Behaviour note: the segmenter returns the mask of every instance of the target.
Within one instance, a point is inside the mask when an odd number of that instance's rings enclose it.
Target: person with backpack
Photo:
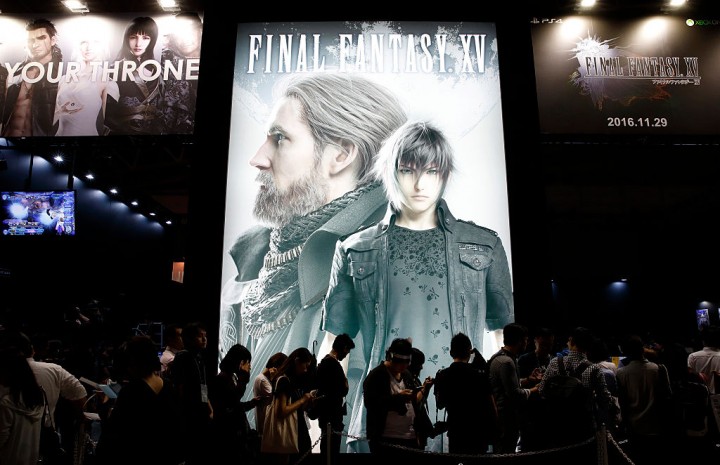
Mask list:
[[[547,421],[548,429],[562,433],[548,438],[548,447],[558,447],[582,442],[592,437],[601,422],[597,419],[608,418],[613,404],[611,394],[608,389],[600,366],[589,361],[586,355],[594,340],[592,332],[586,327],[577,327],[571,331],[567,343],[568,351],[567,355],[559,355],[551,360],[546,371],[537,387],[540,394],[547,402],[549,414]]]

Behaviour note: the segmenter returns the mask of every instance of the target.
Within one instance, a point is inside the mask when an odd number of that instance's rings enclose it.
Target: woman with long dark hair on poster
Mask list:
[[[125,30],[120,50],[116,59],[116,75],[120,98],[116,104],[108,104],[107,119],[112,134],[136,135],[145,134],[151,135],[163,133],[162,120],[160,116],[163,90],[163,84],[160,67],[154,55],[154,49],[159,37],[158,24],[150,17],[137,17],[131,21]]]

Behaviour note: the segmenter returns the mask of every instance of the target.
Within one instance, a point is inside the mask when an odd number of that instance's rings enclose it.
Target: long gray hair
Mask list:
[[[318,156],[328,143],[345,148],[350,145],[357,147],[359,161],[356,166],[356,175],[359,185],[372,180],[371,171],[376,156],[385,140],[401,125],[406,121],[407,117],[397,98],[386,88],[362,76],[347,74],[318,73],[307,75],[295,75],[284,90],[283,96],[295,98],[301,105],[301,116],[309,126],[315,140],[315,151]]]

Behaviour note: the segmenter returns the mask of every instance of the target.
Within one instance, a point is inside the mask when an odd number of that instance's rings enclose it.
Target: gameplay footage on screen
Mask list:
[[[0,197],[2,208],[2,235],[9,236],[71,236],[75,234],[75,191],[35,191],[33,192],[1,192]]]

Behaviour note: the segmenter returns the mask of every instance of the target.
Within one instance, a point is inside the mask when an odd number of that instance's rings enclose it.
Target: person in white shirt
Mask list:
[[[58,402],[61,397],[69,401],[76,409],[77,414],[82,418],[83,409],[88,396],[87,390],[82,384],[79,379],[60,365],[53,363],[38,361],[34,360],[35,351],[32,343],[29,337],[21,332],[17,332],[18,345],[18,349],[25,355],[39,385],[43,388],[47,396],[48,404],[52,421],[56,424],[55,415],[55,410]]]
[[[176,354],[180,351],[184,349],[184,344],[182,338],[182,326],[175,324],[169,324],[164,327],[163,335],[163,339],[166,345],[164,350],[160,357],[161,369],[161,374],[163,377],[166,373],[170,364],[174,359]]]
[[[282,352],[278,352],[271,356],[268,360],[262,372],[255,377],[253,384],[253,396],[262,398],[255,407],[255,427],[259,435],[262,436],[266,408],[272,399],[273,384],[277,370],[283,363],[287,359],[287,355]]]
[[[701,332],[701,336],[703,343],[703,349],[689,354],[687,362],[689,373],[699,375],[708,387],[710,394],[716,394],[715,378],[714,373],[720,373],[720,328],[716,325],[704,326]]]

